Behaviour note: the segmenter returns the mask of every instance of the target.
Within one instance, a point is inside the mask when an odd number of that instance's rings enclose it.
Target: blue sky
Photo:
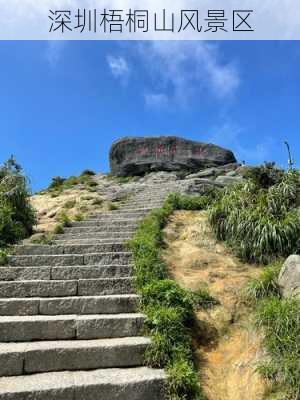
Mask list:
[[[211,142],[232,149],[238,159],[254,165],[270,159],[286,167],[287,155],[282,141],[288,139],[299,167],[300,121],[300,42],[69,42],[38,42],[0,42],[0,133],[1,137],[0,158],[1,163],[13,153],[30,178],[33,189],[38,190],[47,186],[53,176],[67,176],[79,174],[83,169],[90,168],[96,171],[108,171],[108,153],[112,141],[122,136],[172,134],[196,140]]]

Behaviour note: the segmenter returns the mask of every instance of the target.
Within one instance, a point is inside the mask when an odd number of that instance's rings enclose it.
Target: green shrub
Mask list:
[[[193,318],[193,310],[194,300],[193,293],[180,287],[175,281],[165,279],[163,280],[158,280],[144,286],[141,290],[142,302],[145,307],[152,306],[159,304],[163,307],[175,307],[182,310],[182,315],[187,322]]]
[[[37,238],[34,238],[34,237],[30,239],[30,242],[33,244],[47,245],[51,245],[53,242],[53,234],[51,233],[47,233],[49,234],[44,234]]]
[[[70,217],[64,212],[60,212],[62,213],[58,214],[57,218],[56,218],[58,222],[62,225],[63,229],[65,227],[71,227],[72,225]]]
[[[71,209],[75,207],[76,203],[76,200],[68,200],[68,201],[64,203],[63,208],[67,209]]]
[[[59,176],[55,177],[53,177],[51,182],[48,188],[49,189],[55,189],[53,190],[61,189],[66,179]]]
[[[300,356],[300,301],[296,299],[287,299],[281,300],[275,297],[262,301],[258,306],[256,318],[257,325],[263,329],[264,333],[264,345],[271,359],[265,364],[260,366],[259,370],[268,378],[276,381],[285,386],[288,395],[294,399],[298,399],[300,395],[300,366],[299,362]]]
[[[88,169],[84,170],[83,170],[80,176],[93,176],[97,174],[93,171]]]
[[[119,206],[117,204],[110,202],[107,203],[107,208],[110,212],[111,211],[119,209]]]
[[[285,257],[298,251],[299,247],[300,221],[300,212],[298,207],[299,197],[299,171],[292,170],[285,173],[281,181],[267,189],[259,187],[250,180],[245,184],[240,184],[231,188],[226,188],[223,192],[219,193],[209,208],[209,216],[213,231],[218,239],[227,241],[239,257],[246,261],[267,263],[280,256]]]
[[[263,188],[268,188],[272,186],[281,182],[284,175],[284,171],[276,166],[274,162],[265,162],[265,164],[260,166],[254,167],[244,167],[242,174],[244,178],[252,180],[256,186]]]
[[[0,249],[0,266],[4,266],[8,264],[8,259],[9,253],[8,249]]]
[[[216,305],[220,304],[218,300],[211,296],[207,288],[201,288],[194,292],[193,293],[193,298],[194,306],[201,309],[207,309],[211,308]]]
[[[79,222],[84,220],[84,218],[83,214],[77,214],[74,216],[74,220]]]
[[[12,156],[0,169],[0,248],[17,242],[29,236],[33,233],[33,227],[36,223],[36,215],[34,210],[30,203],[29,198],[30,194],[27,183],[27,179],[22,173],[22,169]]]
[[[55,234],[64,234],[64,228],[62,224],[57,224],[54,229],[53,232]]]
[[[199,388],[198,378],[192,363],[183,359],[178,359],[171,365],[167,368],[168,378],[168,395],[170,399],[175,400],[189,400],[191,399],[204,400],[204,397],[202,393]]]

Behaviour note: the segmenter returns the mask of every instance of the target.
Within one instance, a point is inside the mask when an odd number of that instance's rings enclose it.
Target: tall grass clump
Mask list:
[[[252,262],[267,263],[280,256],[284,257],[299,251],[300,238],[299,183],[300,173],[294,169],[287,172],[274,172],[270,166],[267,168],[263,166],[261,174],[256,170],[254,177],[250,174],[246,182],[226,189],[219,193],[209,208],[209,217],[212,228],[218,239],[226,241],[242,260]],[[268,172],[271,177],[268,181]]]
[[[264,331],[264,345],[268,353],[269,359],[264,363],[260,365],[258,369],[263,376],[284,389],[286,395],[285,399],[294,400],[299,400],[300,396],[300,299],[280,299],[276,297],[270,297],[259,304],[256,315],[256,323]]]
[[[30,192],[28,186],[28,182],[26,178],[23,174],[21,166],[16,161],[13,157],[12,157],[0,167],[0,248],[3,248],[15,243],[29,236],[33,233],[33,227],[36,223],[36,217],[35,212],[31,205],[29,200]]]
[[[244,293],[245,299],[251,303],[256,302],[262,299],[269,297],[280,297],[280,291],[278,282],[278,278],[281,267],[281,261],[276,261],[269,265],[264,268],[261,272],[258,278],[254,278],[250,280],[245,288]]]
[[[162,208],[154,210],[150,215],[145,218],[139,226],[134,237],[129,246],[133,253],[135,278],[136,287],[141,296],[141,308],[146,317],[145,327],[152,340],[152,345],[146,355],[146,360],[149,365],[166,369],[168,376],[167,395],[170,400],[201,400],[203,397],[193,360],[191,333],[194,315],[194,308],[199,305],[199,296],[180,287],[176,282],[169,279],[167,267],[161,256],[161,250],[163,245],[162,230],[166,224],[170,215],[174,210],[181,209],[195,210],[206,208],[211,196],[203,196],[194,198],[172,194],[167,199]]]

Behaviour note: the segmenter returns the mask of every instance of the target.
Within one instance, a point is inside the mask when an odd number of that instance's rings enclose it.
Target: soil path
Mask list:
[[[214,239],[205,212],[178,211],[172,216],[169,224],[165,229],[166,248],[164,252],[164,257],[169,266],[171,275],[184,287],[196,290],[203,287],[207,287],[211,295],[218,299],[221,304],[206,311],[200,311],[197,315],[197,330],[196,351],[201,382],[208,400],[263,400],[266,387],[255,369],[261,356],[259,335],[254,330],[249,311],[241,302],[241,291],[249,279],[259,274],[259,268],[242,263],[236,258],[221,244]]]

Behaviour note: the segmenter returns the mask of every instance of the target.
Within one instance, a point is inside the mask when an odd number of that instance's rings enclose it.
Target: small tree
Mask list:
[[[13,156],[0,167],[0,246],[4,246],[15,243],[20,240],[32,234],[34,226],[36,222],[36,217],[35,212],[29,201],[30,192],[28,186],[28,181],[22,172],[22,167],[18,164]]]

